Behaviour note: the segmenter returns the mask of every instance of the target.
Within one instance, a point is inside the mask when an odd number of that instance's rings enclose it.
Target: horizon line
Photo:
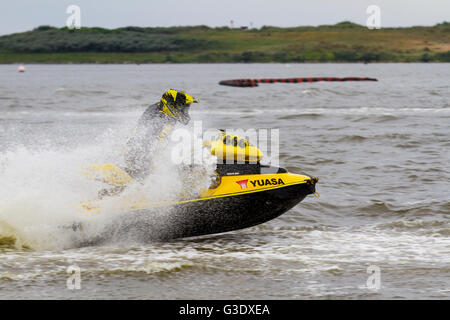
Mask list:
[[[265,27],[277,28],[282,29],[286,29],[304,27],[312,27],[335,26],[340,24],[345,23],[353,24],[358,26],[365,27],[365,25],[356,23],[349,20],[345,20],[332,24],[308,25],[279,26],[275,25],[263,25],[260,27],[251,27],[247,25],[243,25],[236,27],[232,28],[228,25],[217,26],[213,26],[204,24],[192,25],[183,25],[161,26],[149,26],[127,25],[116,27],[88,26],[83,26],[80,28],[94,28],[114,30],[115,29],[121,29],[130,27],[141,28],[158,28],[165,29],[170,28],[193,27],[206,27],[212,29],[223,28],[227,28],[231,30],[241,30],[246,27],[250,30],[259,30]],[[47,24],[43,24],[35,27],[31,29],[27,29],[23,31],[19,31],[8,33],[1,33],[0,31],[0,36],[4,36],[32,31],[33,31],[41,27],[49,27],[57,29],[63,29],[68,27],[64,25],[60,27]],[[434,27],[439,25],[446,24],[450,23],[449,21],[445,20],[444,21],[436,23],[432,25],[420,25],[398,26],[384,26],[379,29],[402,28],[425,27]]]

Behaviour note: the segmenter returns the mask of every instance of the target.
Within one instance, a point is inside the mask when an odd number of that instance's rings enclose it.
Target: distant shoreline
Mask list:
[[[359,64],[363,65],[376,64],[443,64],[450,63],[447,61],[431,61],[427,62],[421,61],[380,61],[367,63],[361,62],[332,61],[325,62],[321,61],[292,62],[145,62],[141,63],[135,62],[72,62],[35,62],[31,61],[27,62],[0,62],[0,65],[73,65],[137,65],[135,66],[144,65],[172,65],[195,64],[203,65],[236,64],[248,65],[255,64],[278,64],[282,65],[291,64],[295,65],[310,64]]]
[[[154,28],[129,27],[116,29],[86,28],[79,30],[41,26],[31,31],[0,36],[0,64],[34,63],[57,64],[138,64],[161,63],[322,63],[327,62],[342,63],[450,62],[450,23],[446,22],[430,27],[389,28],[374,30],[349,22],[342,22],[335,25],[312,27],[279,28],[267,26],[259,29],[243,30],[224,27],[210,28],[205,26]]]

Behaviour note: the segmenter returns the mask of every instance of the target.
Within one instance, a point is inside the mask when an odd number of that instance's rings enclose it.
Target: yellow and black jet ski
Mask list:
[[[202,190],[200,194],[189,199],[175,202],[153,202],[145,200],[145,196],[138,201],[127,203],[122,201],[120,205],[126,207],[127,215],[122,217],[118,227],[116,222],[112,222],[107,234],[127,233],[140,234],[140,238],[163,240],[189,237],[226,232],[251,227],[271,220],[281,215],[299,203],[309,194],[317,194],[315,188],[318,178],[309,176],[289,173],[285,169],[261,164],[262,152],[246,140],[221,131],[218,139],[205,143],[210,149],[211,153],[218,158],[215,182],[206,190]],[[85,171],[85,175],[89,178],[97,180],[100,175],[106,183],[116,186],[119,191],[134,180],[127,173],[120,168],[112,164],[90,165]],[[102,199],[81,204],[82,212],[89,214],[94,214],[101,210]],[[153,214],[166,208],[165,214]]]

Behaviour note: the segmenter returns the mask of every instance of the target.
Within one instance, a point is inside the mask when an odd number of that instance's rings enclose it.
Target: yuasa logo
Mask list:
[[[236,183],[240,185],[241,189],[246,189],[247,187],[248,179],[244,180],[236,181]]]
[[[253,186],[256,187],[258,184],[258,186],[277,185],[283,185],[285,184],[283,180],[281,179],[271,178],[273,179],[266,179],[256,180],[250,181]]]

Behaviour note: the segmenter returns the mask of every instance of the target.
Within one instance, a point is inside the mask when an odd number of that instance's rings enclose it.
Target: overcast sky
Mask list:
[[[378,5],[381,10],[381,27],[424,25],[435,25],[446,20],[450,22],[450,0],[303,0],[139,0],[0,0],[0,34],[6,34],[30,30],[40,25],[64,26],[69,15],[65,10],[71,4],[78,5],[81,9],[81,26],[98,26],[108,28],[114,28],[132,25],[137,26],[156,26],[197,25],[220,26],[230,25],[230,20],[234,21],[235,27],[252,24],[258,28],[264,25],[289,26],[332,24],[346,20],[365,25],[368,15],[365,11],[370,4]]]

